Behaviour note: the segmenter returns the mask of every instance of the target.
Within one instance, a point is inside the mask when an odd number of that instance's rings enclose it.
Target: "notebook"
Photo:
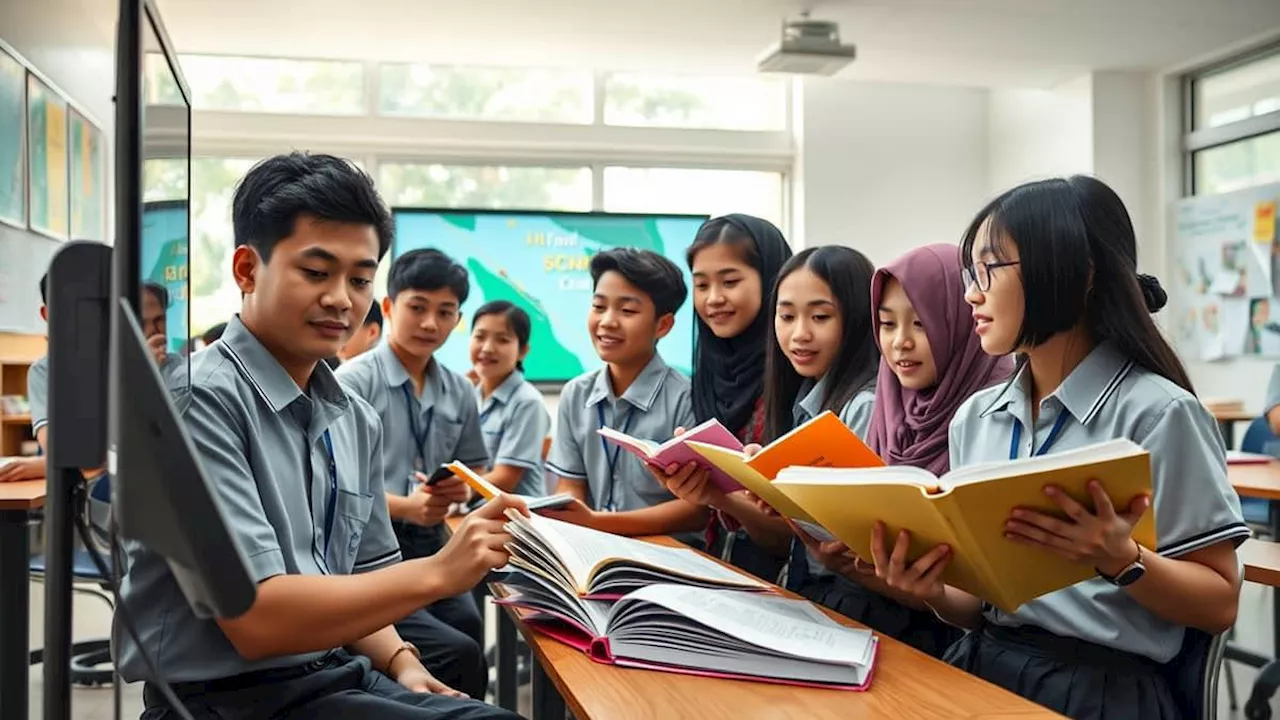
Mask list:
[[[869,687],[878,643],[870,630],[849,628],[836,623],[808,602],[775,595],[669,584],[652,584],[636,589],[614,602],[576,598],[557,593],[517,575],[504,584],[511,593],[495,602],[533,611],[522,618],[531,627],[584,652],[596,662],[679,673],[799,685],[858,690]]]
[[[1270,455],[1254,453],[1232,450],[1228,450],[1226,454],[1227,464],[1232,465],[1265,464],[1270,463],[1274,458]]]
[[[683,466],[692,461],[710,469],[710,480],[721,490],[727,493],[742,490],[742,486],[731,475],[709,463],[706,458],[689,447],[689,442],[694,441],[740,452],[743,448],[741,441],[716,419],[711,419],[691,429],[660,444],[640,438],[633,437],[615,429],[604,427],[596,430],[601,436],[637,457],[648,465],[664,470],[668,466],[674,464]]]
[[[829,541],[836,538],[812,514],[773,487],[771,483],[782,469],[791,466],[854,468],[884,466],[883,461],[832,412],[826,411],[769,444],[753,457],[747,458],[742,452],[694,441],[689,442],[689,446],[783,515],[793,521],[807,533],[818,540]]]
[[[1056,484],[1088,508],[1093,505],[1086,483],[1098,479],[1117,508],[1123,508],[1137,495],[1152,492],[1149,453],[1128,439],[1119,439],[1049,455],[972,466],[954,470],[939,479],[926,470],[910,466],[852,469],[792,467],[782,471],[772,485],[862,557],[870,559],[870,538],[875,521],[884,521],[890,541],[901,528],[912,532],[911,558],[917,558],[939,543],[949,543],[954,553],[942,581],[967,591],[1009,612],[1037,597],[1097,576],[1093,568],[1063,559],[1042,548],[1015,543],[1004,536],[1005,523],[1015,505],[1066,517],[1043,492],[1044,485]],[[1135,528],[1133,537],[1148,548],[1157,548],[1155,517],[1151,508]]]

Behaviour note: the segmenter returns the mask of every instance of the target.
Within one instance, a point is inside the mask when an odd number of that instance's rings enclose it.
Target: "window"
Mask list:
[[[198,110],[213,110],[301,114],[356,115],[365,113],[364,68],[361,62],[196,55],[183,55],[180,60],[184,74],[193,94],[193,106]]]
[[[467,119],[587,124],[592,123],[592,73],[545,69],[457,67],[401,64],[380,65],[379,110],[383,115]]]
[[[1236,60],[1189,78],[1190,108],[1185,124],[1188,130],[1183,143],[1190,155],[1191,189],[1193,194],[1218,194],[1280,181],[1280,46],[1242,60]]]
[[[191,225],[191,325],[193,334],[200,333],[212,325],[228,320],[240,308],[240,293],[231,276],[231,258],[234,245],[231,217],[231,205],[236,185],[257,160],[236,158],[194,157],[191,161],[192,190]]]
[[[717,215],[739,212],[755,215],[771,221],[780,228],[784,227],[784,189],[782,173],[759,171],[665,168],[606,167],[604,173],[604,211],[616,212],[679,213]]]
[[[1280,182],[1280,131],[1199,151],[1194,154],[1194,175],[1197,194],[1214,194],[1234,191],[1272,182]]]
[[[592,179],[590,167],[566,168],[518,166],[490,166],[381,163],[379,167],[378,182],[379,191],[389,206],[493,208],[547,210],[586,211],[592,207]]]
[[[1192,129],[1218,127],[1280,109],[1280,51],[1272,55],[1206,75],[1193,81],[1194,124]]]
[[[186,105],[174,76],[169,67],[166,57],[161,53],[148,52],[144,55],[143,64],[145,104],[150,105]]]
[[[608,76],[605,83],[604,122],[608,125],[749,131],[782,131],[787,129],[787,86],[784,80],[753,77],[717,78],[616,73]]]

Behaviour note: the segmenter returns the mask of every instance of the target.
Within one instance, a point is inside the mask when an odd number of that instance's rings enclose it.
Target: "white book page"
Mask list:
[[[716,582],[748,587],[764,587],[764,583],[754,578],[729,568],[706,557],[691,549],[663,546],[641,541],[631,541],[636,543],[627,549],[627,557],[636,561],[668,572]]]
[[[1139,455],[1146,452],[1141,446],[1126,438],[1121,438],[1060,452],[1008,461],[998,461],[974,465],[954,470],[942,477],[943,487],[950,488],[965,484],[1028,474]]]
[[[776,478],[775,483],[818,485],[893,484],[901,484],[917,486],[933,486],[938,484],[938,479],[931,473],[925,469],[904,465],[866,468],[841,468],[790,466],[781,470]]]

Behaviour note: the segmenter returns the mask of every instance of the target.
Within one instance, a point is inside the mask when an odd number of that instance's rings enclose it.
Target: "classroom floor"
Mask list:
[[[1241,645],[1260,652],[1271,652],[1271,591],[1247,582],[1243,591],[1236,636]],[[107,637],[110,625],[110,615],[104,604],[96,599],[77,594],[74,603],[74,636],[77,640]],[[113,694],[110,687],[102,688],[74,688],[72,695],[73,717],[77,720],[113,720]],[[1241,708],[1231,713],[1226,688],[1225,673],[1219,689],[1219,719],[1244,718],[1242,707],[1257,671],[1233,662],[1233,670]],[[43,623],[43,585],[33,582],[30,591],[32,614],[31,647],[42,645]],[[122,707],[120,717],[132,720],[138,718],[142,711],[141,686],[131,685],[122,689]],[[41,681],[38,666],[32,673],[30,720],[39,720],[41,716]],[[530,703],[529,691],[526,686],[519,695],[520,713],[528,718]],[[1280,719],[1280,693],[1272,701],[1273,710]]]

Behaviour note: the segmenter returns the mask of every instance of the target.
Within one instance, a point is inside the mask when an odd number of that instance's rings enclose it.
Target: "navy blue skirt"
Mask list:
[[[1181,714],[1162,672],[1162,666],[1151,659],[1076,639],[1059,636],[1034,626],[1010,628],[987,624],[982,630],[968,633],[945,653],[944,659],[950,664],[1075,720],[1181,720]]]
[[[934,657],[939,657],[963,635],[962,631],[944,622],[930,611],[920,611],[903,605],[889,598],[874,592],[842,576],[829,574],[806,577],[797,590],[802,596],[863,624],[881,634],[894,638]]]

